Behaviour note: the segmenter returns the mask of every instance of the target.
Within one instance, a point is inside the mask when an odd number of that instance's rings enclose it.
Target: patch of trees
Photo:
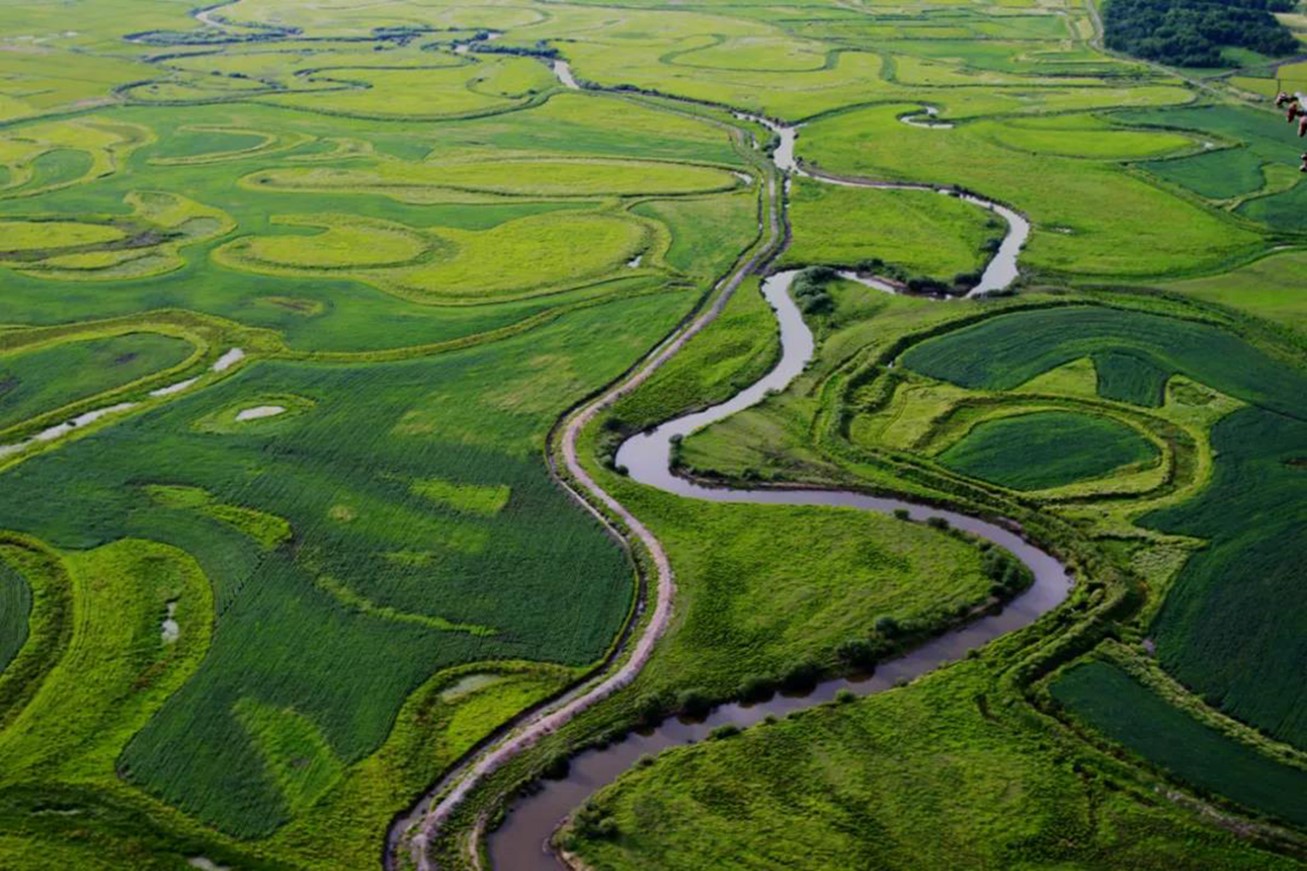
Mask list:
[[[1179,66],[1214,67],[1234,65],[1221,56],[1221,47],[1240,47],[1271,56],[1291,55],[1299,51],[1299,44],[1292,34],[1272,13],[1291,11],[1297,0],[1110,0],[1103,11],[1106,47],[1141,58]]]
[[[542,40],[537,42],[534,46],[518,46],[508,45],[487,41],[475,41],[469,47],[472,52],[479,54],[494,54],[541,58],[550,60],[559,58],[561,55],[558,49],[550,46]]]
[[[854,267],[854,271],[863,276],[876,276],[899,284],[908,294],[935,296],[944,296],[965,294],[981,282],[982,275],[980,271],[964,272],[956,274],[951,282],[938,279],[925,275],[912,275],[898,265],[887,263],[881,259],[872,257],[858,262]],[[997,250],[997,245],[1002,240],[991,240],[995,242],[992,250]]]
[[[796,302],[805,315],[829,314],[834,308],[834,299],[826,292],[826,285],[838,277],[837,271],[829,267],[815,266],[802,270],[794,279],[791,289]]]
[[[1009,599],[1028,587],[1033,583],[1033,576],[1030,569],[1008,552],[993,546],[988,542],[983,542],[980,546],[982,553],[981,567],[984,573],[992,582],[990,594],[1001,600]]]
[[[262,31],[255,33],[236,33],[224,30],[208,28],[201,28],[191,31],[174,31],[160,30],[137,32],[126,35],[124,39],[129,42],[154,46],[204,46],[270,42],[274,42],[299,36],[300,31],[296,28],[286,28],[275,31]]]

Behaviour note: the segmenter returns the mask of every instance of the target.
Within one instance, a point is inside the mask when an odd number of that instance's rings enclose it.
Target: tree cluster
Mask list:
[[[826,291],[826,284],[839,277],[835,269],[823,266],[815,266],[804,269],[796,276],[792,285],[792,292],[801,310],[806,314],[827,314],[834,310],[834,301]]]
[[[1292,33],[1271,13],[1291,10],[1294,0],[1112,0],[1104,8],[1104,28],[1107,47],[1141,58],[1178,66],[1197,67],[1216,67],[1233,65],[1220,55],[1223,47],[1245,48],[1270,56],[1292,55],[1300,49]]]

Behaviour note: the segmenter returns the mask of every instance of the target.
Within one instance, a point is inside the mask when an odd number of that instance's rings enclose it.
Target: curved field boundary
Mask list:
[[[282,349],[280,336],[267,330],[242,326],[220,318],[182,310],[164,309],[158,311],[86,323],[16,329],[0,333],[0,353],[56,345],[65,342],[151,331],[190,342],[197,349],[182,363],[121,386],[48,411],[0,432],[0,436],[12,443],[0,445],[0,467],[28,460],[72,439],[79,439],[123,418],[125,411],[135,413],[153,408],[186,391],[203,376],[223,378],[254,353],[262,355],[275,354]],[[57,437],[12,441],[18,434],[32,432],[49,425],[67,427],[67,432]],[[173,381],[203,361],[213,365],[185,381]],[[127,397],[144,394],[140,401],[127,401]],[[73,418],[81,418],[80,424],[69,423]],[[230,348],[220,357],[220,348]]]
[[[502,340],[527,332],[575,311],[606,304],[619,300],[671,292],[679,292],[681,288],[663,286],[633,293],[611,292],[593,298],[554,307],[534,314],[514,323],[485,332],[434,343],[389,349],[362,351],[304,351],[284,350],[275,354],[277,358],[327,363],[392,362],[454,351]],[[601,284],[622,279],[608,279]]]
[[[246,148],[174,157],[152,157],[148,162],[153,165],[166,166],[196,166],[238,160],[256,156],[263,157],[292,150],[312,141],[314,137],[307,134],[290,131],[279,133],[274,133],[247,128],[219,125],[189,125],[178,128],[178,132],[248,134],[262,136],[264,141]]]
[[[17,569],[28,585],[32,596],[28,637],[4,670],[0,672],[0,730],[6,728],[24,709],[44,683],[45,678],[64,656],[72,637],[74,620],[72,583],[59,556],[42,542],[29,536],[7,532],[0,534],[0,560]]]
[[[39,430],[48,425],[74,417],[85,409],[114,404],[115,400],[166,383],[192,368],[210,353],[212,347],[209,338],[196,331],[164,322],[139,321],[120,324],[108,329],[93,328],[78,332],[64,334],[42,341],[35,341],[4,347],[4,353],[20,353],[67,344],[103,338],[111,338],[139,333],[152,333],[185,341],[191,344],[193,350],[185,359],[173,366],[144,376],[105,392],[84,397],[46,411],[0,430],[0,443],[14,439],[27,432]]]

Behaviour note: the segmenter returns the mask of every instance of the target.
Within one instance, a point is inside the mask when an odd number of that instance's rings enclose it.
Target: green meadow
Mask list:
[[[1163,766],[1196,786],[1230,796],[1247,805],[1301,826],[1305,815],[1298,798],[1307,786],[1307,770],[1271,763],[1266,757],[1188,716],[1167,703],[1119,669],[1106,662],[1092,661],[1072,668],[1053,685],[1053,695],[1079,717],[1143,757]]]
[[[1263,61],[1243,54],[1229,77],[1176,71],[1102,51],[1094,10],[1062,0],[680,5],[658,0],[463,5],[436,0],[229,0],[202,9],[172,0],[0,3],[0,867],[347,869],[377,866],[391,825],[429,790],[538,707],[615,668],[648,629],[654,564],[628,524],[565,470],[559,425],[702,312],[720,312],[660,368],[580,430],[578,463],[664,547],[675,582],[671,619],[632,682],[545,736],[475,788],[428,845],[438,867],[468,868],[512,796],[575,752],[668,716],[863,669],[1003,608],[1025,579],[1005,553],[947,526],[851,509],[692,501],[638,484],[613,463],[621,439],[749,387],[781,357],[775,316],[758,289],[769,270],[824,265],[900,281],[965,285],[986,266],[1008,228],[996,214],[948,193],[971,192],[1016,209],[1032,226],[1012,289],[985,299],[930,300],[815,272],[814,358],[787,388],[676,445],[677,470],[723,486],[816,486],[897,495],[1009,522],[1068,564],[1076,582],[1065,606],[926,678],[872,698],[830,704],[647,760],[594,797],[557,837],[586,867],[1003,867],[1290,868],[1307,854],[1299,808],[1307,716],[1300,691],[1307,614],[1296,586],[1304,517],[1306,192],[1290,127],[1266,105]],[[776,172],[771,134],[746,112],[797,125],[801,177]],[[820,175],[939,186],[941,192],[833,186]],[[554,74],[566,60],[581,90]]]
[[[1131,429],[1109,418],[1058,412],[1038,412],[983,422],[938,457],[941,463],[962,473],[1020,490],[1044,489],[1062,486],[1079,480],[1101,476],[1127,465],[1145,463],[1158,457],[1158,451]]]

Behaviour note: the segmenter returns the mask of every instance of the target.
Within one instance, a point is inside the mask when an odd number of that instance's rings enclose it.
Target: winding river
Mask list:
[[[998,249],[988,263],[979,282],[967,295],[975,297],[1006,289],[1019,277],[1018,257],[1029,236],[1030,226],[1025,217],[1011,208],[976,195],[949,187],[920,183],[878,181],[836,176],[808,170],[796,157],[795,150],[799,127],[779,123],[768,118],[738,114],[739,118],[760,123],[779,137],[772,159],[777,167],[788,174],[839,186],[880,190],[931,191],[943,195],[952,196],[997,214],[1007,223],[1008,229]]]
[[[1006,526],[946,510],[857,492],[793,488],[739,489],[708,487],[677,476],[671,469],[672,442],[761,402],[771,392],[785,389],[803,370],[815,352],[814,338],[788,291],[797,270],[770,275],[761,290],[777,316],[782,358],[762,379],[720,404],[675,419],[623,442],[615,458],[633,480],[683,497],[723,503],[818,505],[889,513],[904,509],[915,522],[936,517],[1006,549],[1032,570],[1034,583],[996,614],[979,618],[880,666],[871,678],[827,680],[802,697],[780,695],[764,703],[719,705],[701,722],[670,719],[649,732],[635,733],[615,745],[575,755],[567,776],[510,805],[504,823],[488,837],[487,847],[495,869],[557,871],[561,863],[547,844],[557,826],[597,789],[613,781],[645,755],[671,746],[701,740],[720,724],[748,726],[770,715],[781,715],[830,700],[843,688],[867,696],[928,672],[1004,634],[1028,625],[1066,599],[1072,583],[1065,566]],[[425,848],[440,826],[480,780],[585,709],[629,684],[641,670],[669,622],[675,585],[668,557],[657,537],[589,475],[579,461],[577,443],[580,431],[621,397],[633,391],[719,315],[738,285],[784,243],[785,201],[771,179],[766,245],[719,284],[713,305],[662,345],[634,373],[568,418],[560,433],[559,454],[572,480],[565,483],[591,512],[590,500],[604,505],[649,550],[654,567],[650,593],[640,609],[654,608],[644,631],[630,640],[622,664],[523,719],[498,740],[450,772],[408,815],[396,821],[389,836],[388,865],[406,840],[421,871],[433,867]],[[974,195],[934,185],[832,177],[803,167],[795,157],[796,128],[757,116],[736,115],[768,127],[779,139],[772,160],[787,178],[797,175],[831,184],[879,189],[932,191],[960,198],[1001,215],[1009,229],[970,296],[1006,289],[1018,276],[1017,256],[1029,233],[1029,222],[1010,208]],[[553,68],[565,87],[578,88],[565,61],[555,61]],[[884,290],[893,288],[861,276],[862,283]]]
[[[867,696],[924,674],[1001,635],[1027,625],[1065,600],[1072,583],[1064,567],[1056,559],[1003,526],[954,512],[854,492],[804,489],[731,489],[704,486],[676,475],[671,468],[672,441],[725,419],[762,401],[769,392],[783,390],[801,373],[815,351],[814,338],[788,291],[796,270],[771,275],[763,284],[763,294],[775,311],[780,327],[782,357],[765,377],[721,404],[670,421],[647,433],[637,434],[621,444],[616,459],[637,482],[688,498],[727,503],[806,505],[852,508],[885,513],[906,509],[913,521],[942,516],[950,525],[989,540],[1011,552],[1033,571],[1034,584],[998,613],[965,625],[878,667],[873,677],[863,680],[840,679],[823,682],[811,693],[799,697],[780,695],[760,704],[723,704],[702,721],[668,720],[650,732],[633,734],[618,744],[576,755],[565,780],[546,782],[542,790],[513,804],[502,827],[489,835],[488,846],[494,869],[557,871],[561,865],[546,843],[562,819],[601,787],[613,781],[645,755],[671,746],[703,740],[717,725],[730,724],[746,727],[769,715],[781,715],[830,700],[842,689]]]

